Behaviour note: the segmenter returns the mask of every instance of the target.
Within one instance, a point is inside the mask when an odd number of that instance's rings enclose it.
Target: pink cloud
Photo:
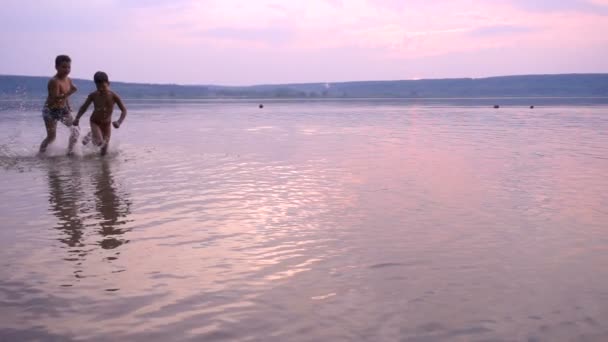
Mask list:
[[[567,67],[551,69],[566,72],[587,70],[589,59],[573,58],[573,51],[585,52],[585,56],[602,55],[608,45],[608,19],[602,12],[592,10],[606,5],[607,0],[571,1],[568,6],[558,6],[549,1],[541,1],[532,8],[519,0],[499,0],[495,1],[469,0],[402,1],[392,0],[319,0],[297,1],[259,0],[222,0],[86,1],[70,7],[67,0],[41,1],[34,4],[8,0],[0,14],[0,44],[14,47],[6,52],[5,59],[19,61],[19,69],[0,69],[4,74],[39,68],[40,57],[66,51],[91,64],[86,71],[94,70],[104,58],[126,80],[137,78],[149,81],[172,80],[191,83],[215,75],[213,82],[244,83],[316,80],[321,75],[330,80],[426,77],[483,74],[490,70],[482,66],[498,65],[493,74],[533,72],[547,72],[540,68],[507,68],[496,61],[503,59],[491,51],[508,51],[511,59],[524,61],[531,50],[537,56]],[[70,23],[62,29],[62,34],[70,39],[54,41],[52,45],[44,36],[50,25],[36,25],[39,12],[53,20]],[[115,43],[100,56],[97,40],[112,35]],[[451,61],[465,56],[477,67],[450,67]],[[103,30],[85,29],[98,20],[97,13],[104,13]],[[178,62],[171,71],[156,71],[169,60]],[[592,62],[598,72],[608,71],[608,62]],[[236,77],[220,76],[224,67],[235,69]],[[305,65],[329,68],[318,75]],[[401,67],[405,63],[418,66],[413,70]],[[253,70],[269,70],[258,75]],[[123,68],[122,64],[140,66]],[[427,65],[432,58],[434,65]]]
[[[483,1],[465,1],[461,0],[441,2],[440,12],[436,4],[425,2],[416,2],[411,6],[397,6],[398,2],[356,0],[344,1],[310,0],[306,2],[277,3],[270,1],[255,1],[247,2],[228,0],[218,1],[193,2],[187,7],[171,13],[138,13],[155,18],[141,21],[159,23],[153,33],[155,37],[167,36],[172,40],[200,41],[217,44],[256,45],[265,42],[270,43],[280,40],[287,45],[300,49],[334,48],[344,46],[353,46],[382,50],[391,55],[424,56],[481,48],[530,44],[547,43],[557,35],[562,41],[553,44],[578,43],[586,40],[595,41],[607,24],[603,16],[590,14],[566,15],[560,12],[530,12],[506,3],[490,3]],[[484,32],[502,32],[499,38],[489,34],[470,34]],[[580,39],[584,31],[586,39]]]

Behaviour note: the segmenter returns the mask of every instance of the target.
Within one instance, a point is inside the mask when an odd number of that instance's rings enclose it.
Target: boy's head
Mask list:
[[[63,77],[67,76],[70,73],[71,69],[71,59],[69,56],[65,55],[58,55],[55,60],[55,67],[57,71],[58,75],[58,76]]]
[[[96,86],[99,90],[108,86],[110,82],[109,81],[108,75],[104,72],[103,71],[99,71],[95,73],[93,78]]]

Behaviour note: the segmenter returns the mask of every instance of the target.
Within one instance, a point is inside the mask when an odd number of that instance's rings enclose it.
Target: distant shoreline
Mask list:
[[[190,85],[112,82],[112,88],[125,99],[201,100],[208,99],[333,99],[408,99],[412,100],[435,99],[443,99],[542,98],[608,98],[608,74],[556,74],[554,75],[529,75],[480,78],[431,79],[388,81],[358,81],[352,82],[282,84],[243,86]],[[46,83],[49,77],[0,75],[0,99],[13,98],[35,98],[46,97]],[[75,97],[84,96],[95,88],[91,80],[73,79],[80,90]]]

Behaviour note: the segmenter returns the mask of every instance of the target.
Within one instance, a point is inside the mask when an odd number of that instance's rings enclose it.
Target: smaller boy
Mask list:
[[[94,105],[94,109],[90,119],[91,132],[93,143],[97,146],[101,147],[101,155],[106,155],[111,133],[111,125],[118,129],[121,125],[127,115],[127,111],[120,97],[109,88],[110,84],[107,73],[99,71],[94,74],[94,80],[97,90],[91,93],[79,110],[76,118],[72,124],[78,127],[80,118],[86,111],[92,102]],[[121,109],[121,117],[117,121],[111,122],[113,109],[115,104]],[[86,136],[83,140],[88,138]]]

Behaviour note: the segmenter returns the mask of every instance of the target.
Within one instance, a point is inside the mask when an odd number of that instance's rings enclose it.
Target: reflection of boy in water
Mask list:
[[[95,193],[96,201],[96,208],[100,216],[101,235],[105,237],[101,243],[101,247],[105,249],[112,249],[124,244],[124,239],[117,239],[112,236],[123,234],[125,232],[117,227],[126,223],[120,219],[128,216],[130,203],[118,194],[114,186],[114,180],[111,174],[109,162],[105,160],[101,160],[102,165],[94,180],[96,189]]]
[[[121,196],[121,192],[116,189],[116,184],[110,170],[109,160],[101,160],[101,165],[97,164],[92,165],[95,169],[92,180],[94,191],[86,191],[81,174],[81,164],[76,163],[62,164],[49,164],[48,174],[50,211],[59,219],[56,228],[65,234],[58,240],[73,248],[83,247],[85,243],[84,238],[85,220],[90,218],[88,211],[93,208],[97,211],[95,219],[101,228],[98,232],[103,238],[99,244],[103,249],[113,249],[123,244],[125,240],[117,237],[126,231],[119,227],[126,224],[126,218],[130,212],[130,202],[125,198]],[[72,255],[83,253],[79,248],[67,251]],[[87,193],[93,193],[95,197],[86,196]]]
[[[109,88],[110,83],[106,72],[97,71],[94,76],[94,80],[97,90],[89,95],[84,103],[81,107],[73,124],[78,126],[80,117],[86,112],[92,102],[94,105],[94,109],[90,119],[91,131],[83,140],[84,144],[88,143],[91,135],[93,142],[96,146],[101,147],[101,155],[105,155],[107,150],[111,134],[111,123],[115,128],[119,128],[127,115],[127,111],[120,97]],[[117,121],[111,122],[113,109],[115,104],[121,109],[121,116]]]
[[[48,175],[50,202],[52,213],[56,216],[59,222],[57,228],[67,235],[59,240],[70,247],[81,247],[84,226],[83,221],[79,212],[79,203],[82,199],[83,192],[81,186],[80,174],[79,170],[76,166],[71,167],[71,173],[63,175],[60,171],[63,167],[54,164],[49,166]]]

